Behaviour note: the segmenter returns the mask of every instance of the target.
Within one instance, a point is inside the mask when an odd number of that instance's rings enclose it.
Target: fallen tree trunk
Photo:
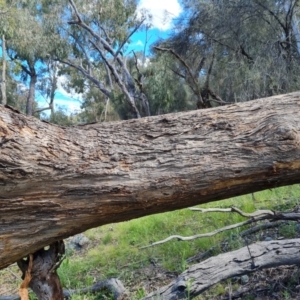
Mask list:
[[[149,295],[143,298],[143,300],[157,299],[170,300],[193,298],[200,294],[213,285],[223,280],[236,276],[252,273],[262,269],[276,267],[282,265],[300,265],[300,259],[299,253],[300,245],[300,239],[290,239],[277,241],[261,242],[244,247],[238,250],[212,257],[204,261],[189,268],[168,285]]]
[[[0,106],[0,269],[41,248],[54,242],[96,226],[130,219],[160,212],[168,211],[279,186],[300,183],[300,91],[291,94],[215,108],[119,122],[94,124],[64,128],[26,116],[8,108]]]

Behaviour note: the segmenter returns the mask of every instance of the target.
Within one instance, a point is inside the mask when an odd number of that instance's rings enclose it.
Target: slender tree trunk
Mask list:
[[[51,111],[51,117],[54,117],[54,103],[55,93],[57,89],[57,62],[55,62],[53,74],[51,75],[50,73],[51,79],[51,87],[50,98],[50,102],[49,106]]]
[[[28,117],[4,107],[0,108],[0,269],[39,249],[56,241],[100,225],[127,220],[151,214],[173,210],[284,185],[300,183],[300,92],[204,110],[199,110],[119,122],[94,124],[64,128]]]
[[[37,75],[35,69],[33,65],[29,65],[30,70],[29,74],[30,76],[30,80],[29,93],[27,98],[26,109],[26,113],[27,115],[32,116],[33,114],[33,106],[35,98],[35,89],[37,81]]]
[[[2,35],[2,73],[1,90],[2,100],[2,104],[5,105],[7,104],[6,85],[6,42],[5,35]]]

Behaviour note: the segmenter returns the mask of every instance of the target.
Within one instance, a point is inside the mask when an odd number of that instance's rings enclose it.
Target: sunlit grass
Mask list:
[[[221,233],[215,236],[191,241],[179,241],[175,240],[153,247],[142,249],[140,247],[148,245],[156,241],[164,239],[171,235],[178,235],[187,236],[214,231],[219,228],[246,220],[236,213],[222,213],[218,212],[208,213],[195,212],[187,209],[153,215],[121,223],[112,224],[89,230],[85,233],[93,245],[83,256],[79,256],[74,252],[65,260],[58,271],[64,286],[73,289],[91,285],[95,282],[111,277],[118,277],[125,283],[129,280],[130,272],[150,265],[151,261],[154,261],[167,270],[180,273],[188,267],[186,259],[198,253],[212,249],[212,254],[216,255],[222,251],[235,249],[243,246],[243,241],[239,234],[245,227]],[[295,185],[264,191],[198,206],[204,208],[227,208],[235,206],[246,212],[252,212],[258,209],[289,210],[300,203],[300,190],[299,185]],[[295,232],[295,226],[287,225],[279,228],[279,233],[286,237],[292,237]],[[141,288],[135,295],[137,300],[144,292]],[[222,293],[224,286],[217,286],[218,293]],[[221,250],[221,243],[225,239],[227,243]],[[84,299],[74,295],[73,299]],[[95,299],[91,297],[86,299]]]

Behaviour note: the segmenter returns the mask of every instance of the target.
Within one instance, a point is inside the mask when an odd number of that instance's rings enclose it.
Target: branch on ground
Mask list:
[[[163,240],[158,241],[146,246],[139,248],[143,249],[159,245],[167,242],[171,240],[176,239],[180,241],[188,241],[192,240],[206,237],[210,237],[222,232],[240,227],[251,224],[258,221],[267,220],[275,221],[282,220],[288,220],[295,221],[300,220],[300,213],[294,212],[276,212],[269,210],[258,210],[252,213],[246,213],[235,207],[223,209],[217,208],[204,209],[200,208],[190,208],[190,210],[196,211],[200,211],[204,213],[209,212],[235,212],[239,214],[244,217],[250,218],[248,220],[223,227],[207,233],[190,236],[184,237],[186,236],[174,235],[170,236]]]
[[[175,299],[184,299],[189,296],[191,300],[215,284],[223,280],[233,277],[251,273],[266,268],[270,268],[285,265],[289,265],[300,264],[299,248],[300,246],[300,239],[290,239],[288,240],[282,240],[256,243],[242,248],[238,250],[212,257],[198,264],[193,265],[185,271],[174,280],[169,285],[165,286],[143,298],[143,300],[158,299],[170,300]]]

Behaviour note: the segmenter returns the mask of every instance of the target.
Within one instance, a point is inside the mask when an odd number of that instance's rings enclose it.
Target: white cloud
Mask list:
[[[81,103],[78,101],[76,101],[68,100],[64,99],[57,98],[54,100],[55,110],[60,109],[62,109],[66,112],[65,113],[69,115],[69,114],[74,113],[78,113],[82,111],[80,107]]]
[[[179,0],[141,0],[137,8],[141,11],[145,10],[152,15],[151,23],[153,27],[165,31],[171,28],[173,19],[179,16],[182,11],[182,9],[178,1]]]
[[[150,61],[150,59],[146,57],[144,61],[142,61],[142,60],[138,58],[137,61],[138,65],[140,66],[147,67],[149,65]]]
[[[144,46],[143,42],[140,40],[139,40],[133,45],[136,46],[142,46],[140,47]]]
[[[82,100],[82,94],[80,93],[76,93],[74,89],[70,89],[68,90],[65,88],[68,82],[68,77],[63,75],[58,77],[57,88],[56,93],[60,95],[69,99],[72,98],[76,100]]]

